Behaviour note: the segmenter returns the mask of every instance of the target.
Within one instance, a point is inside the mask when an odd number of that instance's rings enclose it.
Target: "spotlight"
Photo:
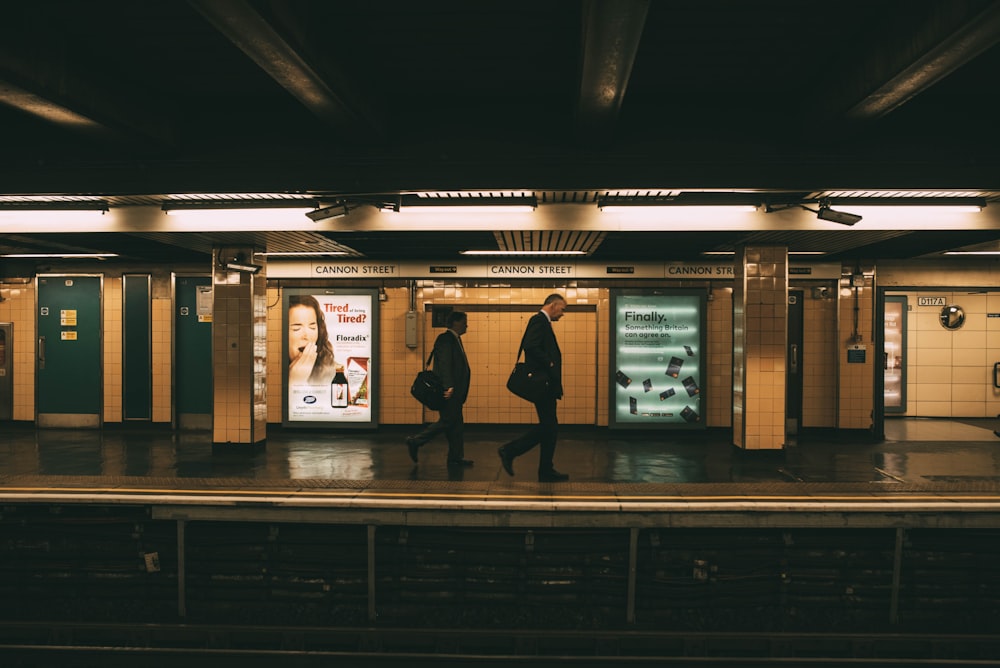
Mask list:
[[[254,264],[234,261],[225,262],[225,268],[231,271],[243,272],[245,273],[256,274],[260,272],[263,266]]]
[[[315,222],[320,222],[325,220],[339,218],[347,215],[348,211],[348,207],[346,202],[338,202],[338,203],[322,208],[307,212],[306,215]]]
[[[819,219],[836,223],[850,226],[855,224],[862,220],[862,216],[845,212],[833,210],[827,205],[821,205],[816,213]]]

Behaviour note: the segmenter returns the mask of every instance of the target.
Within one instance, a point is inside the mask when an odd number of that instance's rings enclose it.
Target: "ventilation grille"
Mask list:
[[[600,245],[605,238],[606,232],[586,231],[562,231],[534,230],[532,231],[498,231],[494,233],[499,249],[505,251],[519,252],[534,251],[581,251],[587,255],[591,255]]]

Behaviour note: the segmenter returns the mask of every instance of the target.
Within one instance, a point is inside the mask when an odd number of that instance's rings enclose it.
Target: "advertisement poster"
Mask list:
[[[704,329],[705,292],[682,291],[642,294],[620,291],[612,294],[611,321],[612,346],[610,378],[610,426],[621,428],[703,428]]]
[[[294,289],[285,289],[283,297],[284,319],[284,350],[287,363],[285,425],[375,427],[377,422],[374,401],[376,380],[373,372],[377,359],[375,334],[378,330],[376,291],[359,289],[349,291]]]

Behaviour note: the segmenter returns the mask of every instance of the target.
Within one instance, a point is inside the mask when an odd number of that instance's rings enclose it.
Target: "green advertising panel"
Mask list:
[[[703,395],[705,332],[704,319],[706,296],[704,291],[679,290],[675,291],[614,291],[611,296],[611,352],[609,425],[614,428],[704,428]]]

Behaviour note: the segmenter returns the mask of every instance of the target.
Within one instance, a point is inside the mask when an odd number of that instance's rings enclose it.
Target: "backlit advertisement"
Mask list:
[[[612,340],[609,425],[618,428],[704,428],[703,392],[705,335],[704,330],[705,292],[677,290],[643,293],[631,291],[616,291],[611,294],[611,336]]]
[[[283,296],[283,347],[285,366],[285,424],[295,426],[342,425],[356,427],[376,426],[375,394],[377,353],[375,332],[378,332],[376,290],[354,289],[349,291],[308,289],[285,289]]]

